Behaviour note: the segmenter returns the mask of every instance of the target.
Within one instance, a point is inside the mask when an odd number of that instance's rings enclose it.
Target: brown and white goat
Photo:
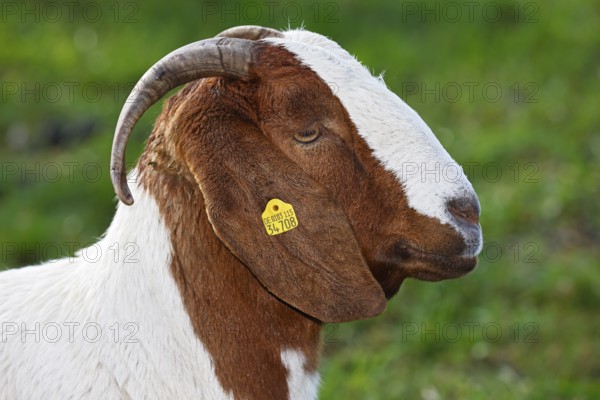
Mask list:
[[[223,32],[222,37],[194,43],[171,53],[145,73],[120,115],[113,147],[112,174],[121,203],[111,225],[96,247],[96,263],[83,256],[52,263],[0,273],[0,399],[128,398],[275,399],[313,399],[317,396],[320,337],[323,322],[340,322],[372,317],[380,313],[406,277],[435,280],[458,277],[474,269],[482,241],[477,198],[468,180],[418,115],[334,41],[304,30],[281,32],[255,27],[241,27]],[[141,114],[172,88],[190,82],[185,88],[167,101],[136,168],[130,193],[123,165],[126,140]],[[293,206],[293,222],[285,232],[270,236],[262,214],[273,198]],[[133,252],[118,258],[110,249],[133,245]]]

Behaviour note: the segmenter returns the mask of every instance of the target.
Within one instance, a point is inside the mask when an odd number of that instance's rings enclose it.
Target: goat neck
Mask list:
[[[279,399],[296,398],[291,394],[298,391],[315,391],[314,395],[303,395],[297,398],[311,398],[315,396],[318,376],[316,371],[319,357],[321,324],[287,305],[268,292],[245,265],[237,259],[215,235],[206,214],[203,196],[197,184],[184,175],[178,175],[148,167],[148,154],[140,159],[141,185],[155,197],[162,217],[171,236],[173,254],[170,269],[178,287],[196,335],[210,354],[220,384],[226,392],[232,392],[236,398],[253,399],[275,398]]]

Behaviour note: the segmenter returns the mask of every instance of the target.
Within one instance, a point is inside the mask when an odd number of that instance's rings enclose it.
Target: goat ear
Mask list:
[[[203,129],[203,133],[184,145],[187,163],[203,193],[208,217],[216,234],[227,246],[252,272],[265,288],[281,300],[314,318],[324,322],[342,322],[375,316],[385,310],[386,302],[384,293],[367,266],[346,216],[324,188],[314,181],[272,144],[254,124],[235,119],[225,122],[221,121]],[[268,235],[261,216],[268,202],[275,198],[293,206],[298,224],[294,229],[272,236]]]

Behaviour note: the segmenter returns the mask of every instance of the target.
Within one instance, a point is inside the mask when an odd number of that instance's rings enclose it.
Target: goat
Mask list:
[[[470,183],[421,118],[339,45],[321,35],[302,30],[279,31],[248,25],[228,30],[214,38],[192,43],[165,56],[142,76],[120,114],[114,138],[110,174],[120,203],[108,231],[95,246],[98,262],[88,262],[82,257],[0,273],[0,399],[140,398],[263,399],[316,399],[322,323],[358,320],[380,314],[406,277],[433,281],[462,276],[474,268],[482,245],[478,200]],[[186,87],[166,102],[134,171],[127,179],[124,155],[127,139],[139,117],[168,91],[187,82]],[[136,251],[128,257],[116,257],[110,250],[116,243],[121,249],[132,243]],[[456,179],[440,179],[431,170],[454,168]]]

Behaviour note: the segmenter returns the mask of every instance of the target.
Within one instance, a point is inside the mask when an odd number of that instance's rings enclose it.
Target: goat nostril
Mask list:
[[[473,224],[479,224],[479,219],[480,209],[479,204],[477,200],[472,198],[460,198],[451,200],[447,204],[447,209],[456,219],[466,221]]]

